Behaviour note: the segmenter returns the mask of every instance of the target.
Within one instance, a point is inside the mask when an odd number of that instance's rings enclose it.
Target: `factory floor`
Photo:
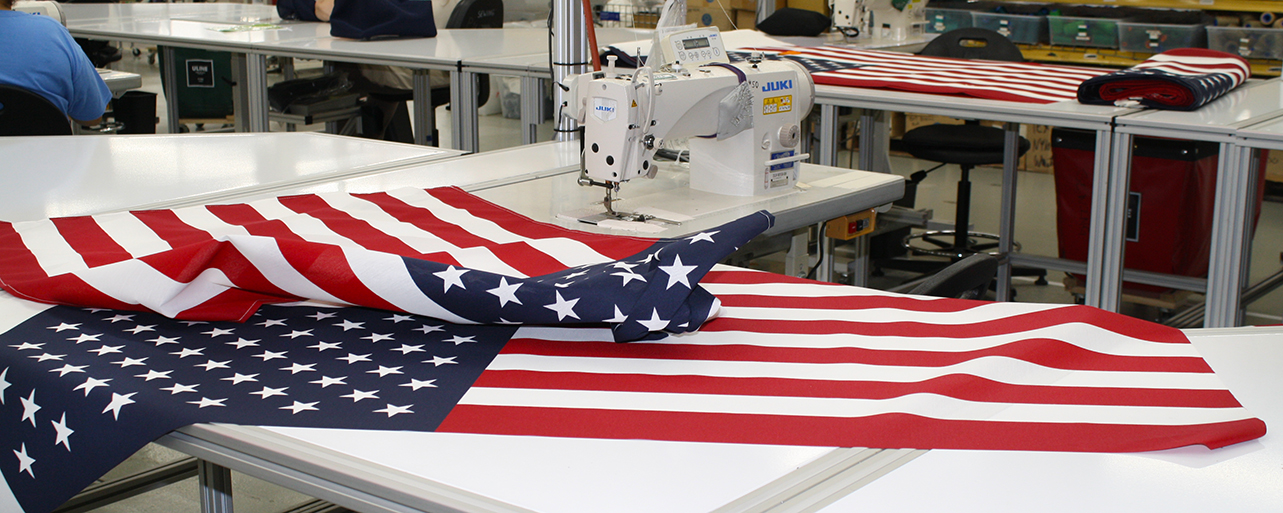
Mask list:
[[[1055,229],[1056,206],[1053,174],[1023,172],[1019,175],[1016,238],[1025,253],[1057,257],[1058,245]],[[180,513],[201,511],[195,477],[94,510],[101,513]],[[273,513],[295,509],[313,500],[308,497],[238,473],[233,473],[233,486],[236,512],[241,513]],[[1250,277],[1253,283],[1280,270],[1280,257],[1283,253],[1283,203],[1266,199],[1255,235]],[[1001,176],[998,168],[978,168],[972,172],[972,222],[975,230],[996,233]],[[935,172],[918,187],[916,207],[933,209],[936,220],[948,222],[953,218],[958,170],[951,166]],[[1037,284],[1033,277],[1018,277],[1013,281],[1017,300],[1056,303],[1073,303],[1077,297],[1065,288],[1064,272],[1048,272],[1046,285]],[[148,62],[147,49],[139,47],[140,56],[132,56],[131,45],[124,45],[124,59],[112,65],[113,69],[138,73],[143,76],[143,90],[158,93],[158,131],[166,133],[168,125],[157,65]],[[486,151],[520,145],[519,121],[496,115],[480,116],[481,150]],[[109,474],[108,478],[125,475],[181,459],[184,455],[152,444]],[[1123,313],[1159,322],[1177,309],[1195,304],[1202,297],[1196,294],[1174,294],[1167,298],[1173,304],[1158,306],[1127,302]],[[1274,291],[1248,306],[1245,322],[1252,325],[1278,324],[1283,321],[1283,291]],[[905,157],[891,157],[891,163],[894,173],[905,175],[930,167],[928,163]],[[888,288],[912,276],[898,271],[886,271],[884,275],[871,278],[870,286]],[[443,107],[437,111],[437,125],[443,140],[449,141],[449,112]],[[546,123],[541,129],[541,140],[551,139],[551,126]],[[845,269],[844,251],[839,247],[837,266],[839,271]],[[839,163],[852,162],[853,155],[844,151],[839,157]],[[764,258],[759,264],[767,268],[780,263]],[[317,64],[304,62],[298,64],[302,69]],[[220,127],[207,125],[203,129],[212,130]],[[274,124],[272,130],[284,130]]]

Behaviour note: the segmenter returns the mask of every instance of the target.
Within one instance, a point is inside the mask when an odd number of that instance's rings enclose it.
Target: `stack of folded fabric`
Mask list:
[[[1133,67],[1116,72],[1091,78],[1083,82],[1078,89],[1078,101],[1087,104],[1112,105],[1136,100],[1145,107],[1175,110],[1195,110],[1225,94],[1246,80],[1251,73],[1247,60],[1235,55],[1209,49],[1185,48],[1160,53]]]

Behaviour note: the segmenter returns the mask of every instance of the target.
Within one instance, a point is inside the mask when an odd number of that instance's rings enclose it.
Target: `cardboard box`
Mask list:
[[[733,30],[732,20],[729,16],[734,12],[730,10],[724,11],[714,3],[711,8],[706,8],[704,2],[698,2],[699,8],[693,8],[688,5],[687,24],[694,24],[701,27],[715,26],[722,31],[728,31]]]
[[[1262,150],[1262,159],[1266,160],[1266,180],[1274,182],[1283,182],[1283,152],[1271,150]]]
[[[723,5],[729,10],[748,10],[756,12],[759,3],[755,0],[724,0]]]
[[[757,15],[756,10],[735,9],[733,12],[735,27],[739,29],[755,29]]]
[[[818,12],[828,16],[829,14],[828,0],[787,0],[786,4],[787,7],[807,10]]]

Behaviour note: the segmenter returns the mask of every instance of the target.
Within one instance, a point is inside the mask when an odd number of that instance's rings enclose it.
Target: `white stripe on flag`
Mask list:
[[[943,367],[919,367],[849,363],[824,363],[820,364],[768,362],[696,360],[670,360],[638,358],[569,357],[515,354],[500,354],[486,370],[513,370],[543,372],[577,372],[597,374],[640,374],[670,376],[688,375],[733,378],[771,378],[824,381],[870,381],[896,383],[916,383],[944,376],[966,374],[1013,385],[1043,386],[1048,385],[1091,388],[1139,388],[1160,389],[1223,390],[1226,386],[1212,373],[1099,371],[1083,371],[1054,369],[1007,357],[986,356]]]
[[[167,242],[159,237],[144,223],[132,214],[127,212],[92,216],[95,223],[115,242],[134,258],[139,258],[149,255],[173,249]]]
[[[54,224],[48,220],[30,222],[14,223],[12,227],[21,239],[24,246],[32,253],[38,264],[49,277],[67,273],[72,273],[89,268],[83,258],[61,235]]]
[[[374,252],[357,249],[343,248],[344,255],[357,279],[372,292],[384,300],[407,312],[425,315],[449,322],[475,324],[476,322],[459,316],[443,307],[421,292],[410,275],[402,257],[390,254]]]
[[[1053,405],[973,402],[932,394],[915,394],[880,400],[833,398],[713,395],[695,394],[491,388],[473,387],[461,399],[460,404],[473,405],[671,412],[681,412],[855,418],[886,414],[904,413],[945,420],[1038,423],[1080,423],[1146,425],[1191,425],[1242,420],[1251,417],[1241,408],[1197,408],[1085,405]]]
[[[212,268],[204,270],[190,283],[177,282],[140,260],[125,260],[119,262],[80,271],[75,274],[89,285],[100,292],[125,303],[142,305],[163,315],[172,317],[186,310],[199,305],[227,289],[230,281],[220,270]]]

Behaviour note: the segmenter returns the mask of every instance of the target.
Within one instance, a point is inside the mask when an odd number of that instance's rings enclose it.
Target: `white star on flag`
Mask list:
[[[230,335],[234,333],[233,329],[214,328],[210,331],[204,332],[201,333],[208,335],[212,338],[224,335]]]
[[[20,398],[24,409],[21,420],[23,421],[30,420],[33,427],[37,426],[36,425],[35,413],[42,408],[35,403],[34,397],[35,395],[35,390],[33,389],[27,398]]]
[[[102,335],[103,334],[94,334],[92,335],[83,333],[73,338],[66,339],[70,341],[75,341],[76,344],[91,341],[97,342]]]
[[[386,320],[391,321],[395,324],[404,321],[409,321],[415,319],[411,316],[399,314],[395,314],[391,317],[383,319]]]
[[[92,389],[99,387],[108,386],[107,384],[111,379],[102,380],[91,377],[87,377],[86,381],[82,384],[77,386],[72,390],[84,390],[85,397],[87,397]],[[0,398],[2,398],[1,394]]]
[[[60,332],[66,330],[75,330],[79,329],[80,323],[72,324],[65,323],[61,323],[57,326],[51,326],[45,329],[51,329],[55,330],[55,333]]]
[[[173,386],[160,388],[160,390],[169,391],[173,395],[180,394],[178,393],[193,392],[194,393],[199,385],[187,385],[175,383]]]
[[[377,395],[378,391],[364,391],[353,389],[353,393],[340,396],[340,397],[353,399],[353,403],[358,402],[364,399],[378,399]]]
[[[385,408],[373,411],[376,413],[386,413],[388,417],[392,417],[398,414],[411,414],[414,412],[409,408],[414,405],[398,406],[387,404]]]
[[[384,377],[390,374],[404,374],[401,370],[402,366],[392,367],[387,367],[379,364],[379,368],[375,370],[367,371],[367,373],[372,374],[377,374],[381,377]]]
[[[335,378],[327,376],[321,376],[323,377],[319,380],[310,381],[309,383],[315,384],[319,384],[323,388],[333,385],[346,384],[345,380],[346,376]]]
[[[71,450],[69,444],[69,436],[75,432],[66,425],[66,413],[64,412],[59,421],[51,421],[56,431],[55,440],[55,446],[61,444],[69,451]]]
[[[650,319],[646,320],[639,320],[637,321],[650,331],[659,331],[667,327],[670,321],[666,320],[660,319],[658,314],[657,309],[652,309],[652,315]]]
[[[452,286],[458,286],[462,289],[466,289],[460,278],[463,274],[467,273],[468,269],[456,269],[453,265],[449,265],[447,270],[433,273],[436,276],[442,279],[444,284],[443,293],[447,293]]]
[[[721,232],[718,229],[717,231],[705,232],[701,232],[695,235],[689,237],[690,244],[700,241],[715,242],[711,236]]]
[[[373,344],[383,340],[393,340],[393,336],[390,334],[384,334],[374,333],[369,336],[365,337],[361,337],[361,339],[370,340]]]
[[[421,363],[431,363],[435,366],[439,366],[445,364],[457,364],[458,362],[454,361],[455,356],[447,357],[440,357],[434,355],[432,360],[426,360]]]
[[[103,410],[102,414],[110,411],[113,413],[113,417],[117,420],[119,420],[119,414],[122,407],[129,404],[133,404],[135,401],[130,398],[138,392],[133,392],[123,395],[113,392],[112,397],[107,407]]]
[[[367,354],[359,355],[353,353],[349,353],[346,357],[339,357],[335,359],[342,361],[345,361],[349,364],[353,364],[359,362],[367,362],[372,360],[370,358],[371,354]]]
[[[411,382],[399,385],[403,387],[408,387],[415,391],[425,387],[436,388],[435,379],[431,380],[418,380],[411,377]]]
[[[690,284],[688,280],[688,274],[696,269],[698,266],[690,266],[682,265],[680,254],[676,256],[673,264],[669,266],[659,266],[659,269],[669,274],[669,280],[666,288],[671,288],[674,284],[681,283],[690,289]]]
[[[122,331],[136,334],[147,331],[155,331],[155,325],[137,325],[133,328],[124,330]]]
[[[442,341],[445,342],[451,342],[457,345],[465,343],[475,343],[474,336],[460,336],[456,335],[448,339]]]
[[[261,399],[265,399],[269,397],[280,395],[281,396],[287,395],[284,391],[288,389],[288,387],[274,388],[264,386],[262,390],[249,393],[252,395],[259,395]]]
[[[153,369],[148,371],[148,373],[139,375],[135,375],[135,377],[142,378],[146,381],[150,381],[156,379],[170,379],[169,373],[170,375],[173,370],[161,371],[157,371]]]
[[[515,295],[516,290],[521,286],[521,283],[511,284],[506,283],[506,277],[501,277],[499,285],[495,288],[487,290],[487,292],[497,297],[501,308],[510,302],[518,304],[523,304]]]
[[[342,327],[345,332],[352,329],[365,329],[362,322],[353,322],[348,320],[344,320],[339,324],[334,324],[334,326]]]
[[[32,464],[36,461],[28,455],[25,447],[25,443],[22,443],[20,449],[13,451],[19,460],[19,473],[23,472],[27,472],[30,476],[34,478],[34,474],[32,468]]]
[[[281,407],[278,409],[287,410],[291,410],[293,414],[296,414],[303,411],[319,411],[315,406],[319,401],[308,403],[303,403],[295,400],[292,405]]]
[[[222,402],[226,401],[226,398],[215,399],[211,399],[203,397],[198,401],[189,401],[186,403],[195,405],[199,408],[203,408],[213,406],[223,407],[227,406]]]
[[[556,302],[550,305],[543,305],[548,309],[552,310],[557,313],[559,322],[568,316],[576,319],[580,318],[573,311],[574,306],[578,302],[578,298],[567,301],[568,300],[563,299],[559,292],[555,292]]]
[[[171,337],[159,336],[153,339],[148,339],[147,342],[153,342],[158,347],[162,345],[169,344],[177,344],[180,337]]]

